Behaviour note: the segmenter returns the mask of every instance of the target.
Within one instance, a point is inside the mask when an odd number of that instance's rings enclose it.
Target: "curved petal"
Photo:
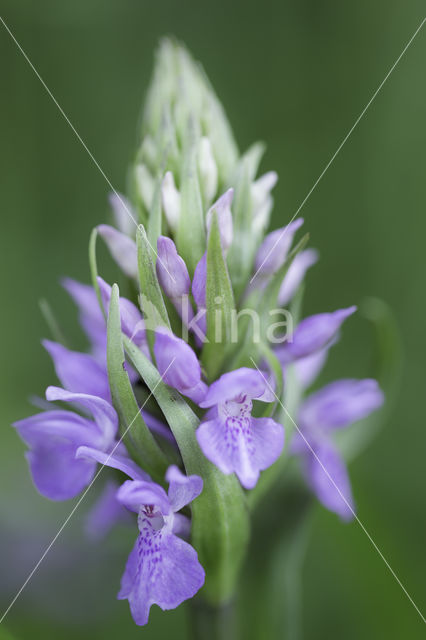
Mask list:
[[[297,359],[306,357],[327,346],[339,330],[343,322],[356,311],[356,307],[353,306],[345,309],[338,310],[332,313],[324,313],[315,315],[308,317],[301,321],[295,330],[291,341],[287,342],[276,350],[277,355],[283,363],[290,362]]]
[[[116,435],[118,430],[118,417],[116,412],[110,403],[100,397],[82,393],[73,393],[58,387],[51,386],[46,389],[46,399],[50,401],[75,402],[89,410],[93,416],[96,423],[106,442],[112,442]]]
[[[298,218],[282,228],[274,230],[266,236],[258,250],[256,257],[255,266],[259,276],[272,274],[278,270],[284,263],[293,241],[293,237],[296,232],[304,222],[302,218]]]
[[[308,269],[318,261],[318,252],[314,249],[310,248],[297,254],[290,266],[282,282],[278,297],[278,303],[281,307],[287,305],[293,297],[303,280]]]
[[[142,315],[138,308],[129,300],[123,297],[119,297],[119,305],[122,331],[129,337],[133,339],[136,330],[143,321]],[[104,281],[100,276],[97,279],[106,311],[108,313],[109,309],[112,287]]]
[[[351,488],[349,479],[345,465],[339,454],[329,442],[324,442],[314,448],[315,456],[311,453],[308,454],[306,460],[306,473],[309,485],[322,503],[326,508],[336,513],[344,520],[351,520],[354,516],[354,506]]]
[[[367,416],[382,405],[384,401],[384,395],[376,380],[370,379],[357,380],[353,379],[342,379],[328,385],[308,397],[303,404],[299,414],[301,423],[305,427],[313,429],[328,428],[334,429],[345,427]]]
[[[168,496],[172,508],[175,513],[198,497],[202,491],[203,487],[203,482],[201,477],[196,475],[187,476],[180,471],[177,466],[174,465],[169,467],[166,473],[166,479],[169,484]]]
[[[98,232],[102,237],[107,245],[111,255],[121,269],[129,278],[137,278],[137,253],[136,244],[134,240],[109,225],[102,224],[97,227]]]
[[[134,234],[137,224],[136,223],[137,215],[133,210],[132,204],[130,202],[125,196],[116,191],[109,194],[108,198],[114,215],[115,226],[123,233],[130,236],[130,235]]]
[[[91,355],[69,350],[60,344],[48,340],[44,340],[43,345],[51,356],[54,364],[56,373],[63,386],[70,391],[83,393],[110,400],[110,392],[107,373],[105,368],[100,365]]]
[[[260,471],[264,470],[273,464],[280,456],[284,446],[284,427],[270,418],[252,418],[253,439],[254,447],[253,462]]]
[[[91,460],[76,460],[75,455],[76,448],[75,444],[57,439],[53,440],[46,439],[43,444],[39,443],[35,448],[27,452],[26,456],[29,464],[34,483],[40,493],[51,500],[66,500],[74,497],[90,484],[95,472],[96,465]]]
[[[151,481],[135,480],[127,480],[120,488],[117,494],[117,499],[125,506],[132,511],[139,512],[140,507],[145,505],[157,506],[163,516],[167,516],[170,512],[170,503],[167,494],[161,486]]]
[[[221,242],[223,250],[226,251],[231,246],[233,238],[233,221],[231,209],[232,200],[233,200],[234,191],[231,187],[223,194],[219,198],[210,208],[207,213],[206,220],[207,231],[210,233],[213,213],[215,210],[217,217]]]
[[[265,401],[269,401],[270,394],[266,393],[269,388],[262,374],[257,370],[245,367],[243,367],[224,374],[217,380],[211,384],[204,399],[199,405],[204,409],[237,397],[243,394],[249,397]]]
[[[196,355],[190,346],[183,340],[174,336],[168,329],[158,328],[156,332],[154,351],[158,369],[164,381],[170,386],[176,389],[186,395],[186,391],[196,387],[201,382],[201,368]]]
[[[76,453],[76,458],[81,459],[88,459],[93,460],[101,464],[121,471],[134,480],[150,480],[149,475],[145,472],[131,459],[122,453],[123,449],[117,447],[111,454],[92,447],[84,446],[80,446]]]
[[[106,340],[106,324],[93,286],[80,283],[70,278],[66,278],[62,280],[62,284],[77,306],[79,310],[79,320],[81,325],[96,351],[100,346],[104,347]]]
[[[17,430],[23,441],[30,447],[35,447],[42,444],[50,439],[54,440],[59,438],[62,441],[68,441],[76,446],[83,444],[88,444],[97,445],[100,440],[100,435],[93,422],[73,412],[64,410],[53,410],[42,412],[16,422],[13,425]]]
[[[118,599],[128,599],[133,618],[138,625],[145,625],[148,621],[150,608],[154,603],[164,610],[176,608],[184,601],[194,596],[204,583],[205,573],[198,561],[197,552],[187,543],[171,533],[163,530],[155,532],[144,529],[139,536],[129,557],[122,580],[121,589],[118,595]]]
[[[156,270],[159,282],[167,296],[172,300],[176,299],[188,294],[190,289],[190,279],[187,267],[183,259],[178,253],[174,242],[170,238],[163,236],[159,236],[157,243],[157,253]]]
[[[196,304],[198,308],[206,308],[206,292],[207,270],[207,254],[205,253],[200,260],[195,268],[192,285],[192,293]]]

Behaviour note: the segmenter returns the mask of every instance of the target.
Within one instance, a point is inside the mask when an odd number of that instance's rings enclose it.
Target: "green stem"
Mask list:
[[[190,631],[189,636],[192,640],[236,640],[235,619],[233,603],[229,603],[215,607],[210,605],[199,597],[197,597],[190,601],[188,606],[189,614],[189,627]]]

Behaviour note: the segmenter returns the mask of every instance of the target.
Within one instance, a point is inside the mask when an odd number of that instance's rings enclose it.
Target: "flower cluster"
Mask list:
[[[305,318],[276,344],[268,340],[270,307],[292,309],[308,269],[318,260],[317,251],[304,248],[306,237],[292,250],[294,237],[304,222],[298,219],[264,237],[273,203],[271,193],[277,177],[273,171],[257,177],[262,148],[256,145],[240,156],[221,107],[204,76],[184,49],[168,41],[161,46],[143,120],[141,143],[130,176],[129,200],[116,193],[110,196],[115,225],[98,225],[91,244],[92,285],[86,285],[67,278],[63,285],[78,307],[80,322],[91,346],[87,353],[74,352],[58,342],[43,341],[62,387],[49,386],[43,411],[14,424],[28,448],[27,457],[34,483],[41,494],[55,501],[73,498],[92,485],[103,467],[115,468],[88,520],[91,534],[102,536],[117,522],[133,521],[130,514],[137,513],[138,537],[127,561],[118,598],[127,599],[136,624],[146,624],[152,603],[169,610],[195,595],[206,581],[205,593],[216,600],[230,596],[249,533],[244,493],[268,478],[261,473],[287,456],[299,456],[309,485],[325,506],[346,519],[354,515],[354,505],[344,462],[333,439],[333,433],[367,416],[383,403],[383,394],[374,380],[341,380],[304,397],[326,360],[330,347],[337,342],[342,324],[355,312],[355,306]],[[94,249],[97,235],[103,239],[129,291],[139,292],[124,298],[98,275]],[[296,383],[301,400],[293,417],[298,429],[292,434],[287,426],[286,448],[282,420],[286,389]],[[248,309],[259,316],[260,338],[242,317],[236,340],[230,341],[230,316]]]

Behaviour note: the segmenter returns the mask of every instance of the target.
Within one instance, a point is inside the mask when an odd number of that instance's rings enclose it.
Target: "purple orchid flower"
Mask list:
[[[178,253],[174,242],[169,238],[164,236],[160,236],[157,241],[157,250],[158,258],[156,264],[156,271],[159,282],[164,292],[171,301],[186,324],[190,322],[194,315],[192,307],[189,298],[191,282],[187,267],[183,259]]]
[[[166,479],[169,483],[168,493],[160,486],[154,483],[138,479],[128,480],[122,485],[117,494],[118,501],[128,509],[138,514],[139,535],[127,561],[118,598],[128,600],[133,618],[138,625],[145,625],[148,621],[150,608],[154,603],[164,610],[176,608],[184,601],[193,597],[204,584],[205,574],[194,549],[177,535],[187,533],[189,521],[179,511],[200,495],[203,485],[202,479],[195,475],[187,477],[175,466],[170,466],[166,474]]]
[[[118,428],[118,417],[112,406],[102,398],[82,393],[73,393],[57,387],[49,387],[46,392],[46,400],[77,403],[92,415],[93,419],[65,410],[52,410],[43,412],[16,422],[14,426],[29,449],[26,455],[35,485],[41,494],[53,500],[64,500],[74,497],[90,484],[96,470],[96,462],[90,460],[76,459],[76,453],[81,444],[107,452],[114,444]]]
[[[270,402],[274,400],[274,396],[262,374],[258,371],[248,368],[241,368],[224,374],[210,386],[204,399],[200,404],[201,407],[210,409],[196,432],[198,442],[205,456],[219,468],[223,473],[228,474],[235,472],[244,488],[251,489],[256,485],[260,471],[270,467],[280,455],[284,444],[284,428],[270,418],[255,418],[251,416],[252,400]]]
[[[201,368],[197,356],[189,345],[183,340],[174,336],[167,328],[157,328],[154,349],[155,356],[158,370],[164,381],[169,385],[198,404],[204,398],[207,391],[207,385],[201,380]]]
[[[294,331],[291,341],[288,341],[276,348],[276,354],[283,365],[288,363],[311,355],[316,352],[320,351],[325,347],[333,342],[343,322],[356,311],[356,307],[352,306],[348,308],[339,310],[332,313],[323,313],[310,316],[301,321]]]
[[[383,404],[384,396],[376,381],[372,379],[357,380],[343,379],[330,384],[307,398],[302,405],[299,412],[299,422],[300,432],[295,435],[292,442],[292,452],[303,457],[305,464],[305,471],[308,483],[324,506],[338,514],[343,520],[350,520],[354,515],[354,504],[349,479],[344,461],[333,443],[331,436],[335,430],[342,429],[367,416]]]

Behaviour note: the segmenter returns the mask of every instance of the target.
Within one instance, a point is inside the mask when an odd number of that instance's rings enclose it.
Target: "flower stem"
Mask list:
[[[195,597],[189,604],[189,626],[190,632],[189,637],[193,640],[234,640],[238,637],[236,634],[235,623],[234,606],[232,602],[222,605],[213,606],[207,603],[199,597]]]

